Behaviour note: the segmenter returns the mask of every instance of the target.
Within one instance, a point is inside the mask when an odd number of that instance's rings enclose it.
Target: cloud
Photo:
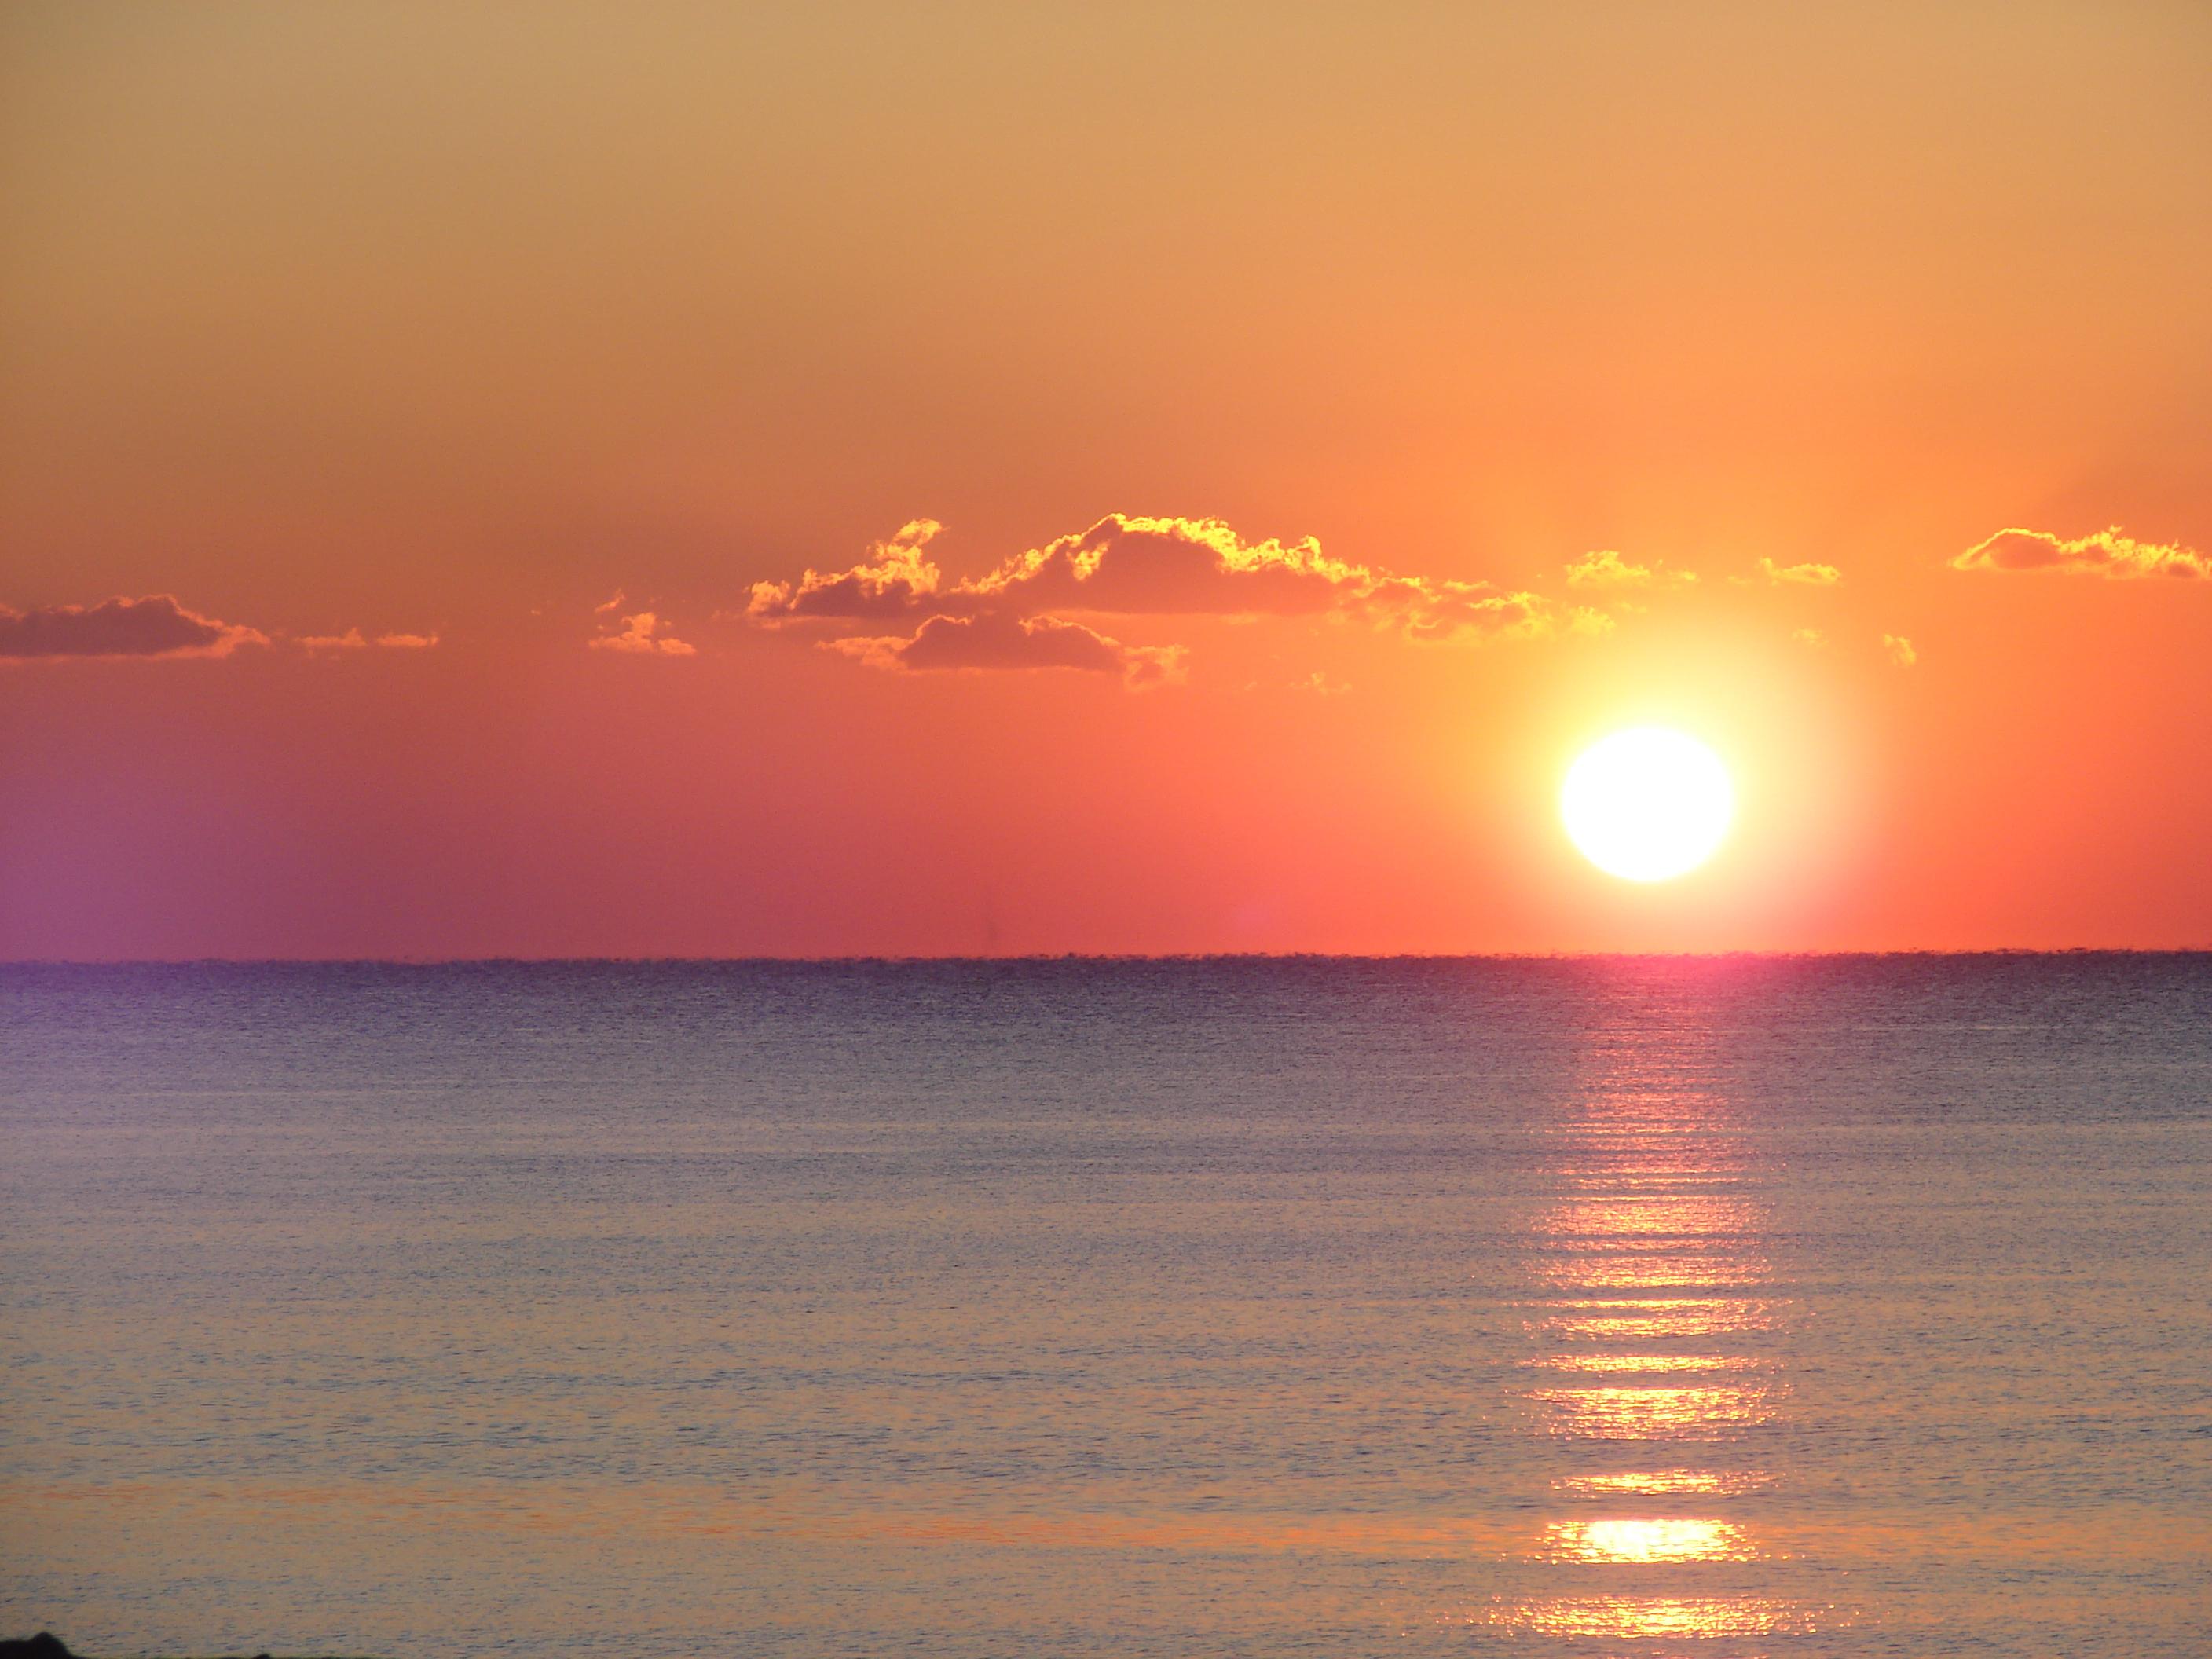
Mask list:
[[[1008,560],[983,575],[947,586],[923,549],[941,527],[935,520],[915,520],[872,549],[869,558],[842,573],[807,570],[798,582],[760,582],[752,586],[746,616],[761,625],[925,617],[1041,617],[1049,613],[1101,616],[1341,616],[1399,626],[1412,638],[1429,641],[1492,635],[1529,635],[1574,629],[1577,616],[1531,592],[1503,592],[1485,583],[1408,576],[1328,556],[1315,539],[1247,541],[1221,520],[1113,515]]]
[[[1334,609],[1346,594],[1364,594],[1380,580],[1377,573],[1325,556],[1316,541],[1247,543],[1221,520],[1137,517],[1117,514],[1010,559],[986,574],[947,587],[924,549],[942,526],[930,519],[911,521],[888,541],[873,544],[866,559],[842,572],[806,571],[797,583],[760,581],[751,588],[747,616],[769,624],[809,618],[866,620],[916,615],[975,616],[994,611],[1031,617],[1056,609],[1103,614],[1206,615],[1312,614]]]
[[[906,617],[917,613],[937,594],[941,573],[924,552],[927,544],[943,528],[936,520],[917,520],[904,525],[890,540],[872,544],[868,558],[842,572],[823,573],[808,568],[798,583],[758,582],[752,586],[746,614],[756,622],[769,624],[805,618],[866,620]]]
[[[351,650],[374,647],[387,649],[428,649],[439,643],[439,635],[401,633],[384,633],[369,639],[356,627],[340,635],[319,635],[301,636],[296,643],[310,650]]]
[[[226,623],[185,609],[172,595],[156,594],[136,599],[119,597],[89,606],[71,605],[20,611],[0,605],[0,659],[82,657],[225,657],[242,644],[269,644],[268,636],[247,626]]]
[[[1658,568],[1659,560],[1650,566],[1632,563],[1613,550],[1594,550],[1564,568],[1569,586],[1605,587],[1678,587],[1695,585],[1698,579],[1695,573],[1687,571],[1663,572]]]
[[[1806,562],[1788,566],[1779,566],[1770,557],[1761,557],[1759,568],[1771,583],[1826,586],[1838,585],[1842,580],[1842,572],[1835,566],[1814,562]]]
[[[1409,638],[1431,641],[1492,635],[1533,636],[1557,631],[1571,621],[1553,602],[1532,592],[1504,592],[1486,583],[1407,575],[1326,555],[1316,539],[1246,541],[1222,520],[1115,515],[1004,563],[995,572],[955,589],[952,597],[1031,614],[1047,609],[1109,615],[1173,615],[1237,617],[1340,615],[1401,627]]]
[[[1898,667],[1909,669],[1915,665],[1918,659],[1918,653],[1910,641],[1906,637],[1884,633],[1882,636],[1882,647],[1889,659]]]
[[[2177,544],[2142,543],[2123,534],[2114,526],[2072,541],[2051,533],[2016,528],[2002,529],[1948,562],[1952,569],[2012,571],[2051,569],[2119,579],[2158,576],[2212,580],[2212,557]]]
[[[1358,604],[1389,579],[1386,574],[1324,555],[1316,540],[1247,542],[1223,520],[1114,515],[1012,559],[958,592],[1030,613],[1047,609],[1078,610],[1099,613],[1215,616],[1314,615]]]
[[[1808,628],[1795,630],[1791,636],[1794,641],[1810,648],[1817,649],[1824,647],[1826,643],[1826,636],[1820,629]]]
[[[1114,514],[1005,561],[982,575],[948,583],[926,549],[942,527],[933,520],[914,520],[853,568],[827,573],[809,568],[798,580],[754,583],[744,615],[755,624],[775,629],[805,624],[850,636],[824,640],[823,647],[878,667],[910,672],[1061,669],[1116,674],[1134,689],[1182,680],[1186,647],[1127,645],[1075,617],[1324,617],[1367,623],[1420,642],[1601,633],[1614,626],[1606,612],[1474,581],[1408,575],[1325,555],[1316,539],[1248,541],[1221,520]],[[860,624],[889,620],[909,624],[912,633],[861,632]]]
[[[1178,681],[1182,676],[1182,647],[1130,647],[1081,624],[1048,617],[1024,618],[1003,611],[969,617],[938,615],[927,619],[911,638],[851,638],[826,642],[830,647],[881,668],[914,672],[1062,669],[1117,674],[1133,690]]]
[[[644,611],[620,617],[625,626],[621,633],[604,633],[588,640],[589,647],[629,653],[685,657],[696,655],[695,646],[658,631],[665,625],[653,611]]]
[[[270,645],[271,636],[251,627],[227,623],[187,610],[169,594],[117,599],[90,606],[64,605],[20,612],[0,605],[0,659],[64,657],[226,657],[241,645]],[[378,649],[422,650],[438,645],[438,635],[387,632],[370,636],[354,628],[337,635],[278,636],[312,653]]]

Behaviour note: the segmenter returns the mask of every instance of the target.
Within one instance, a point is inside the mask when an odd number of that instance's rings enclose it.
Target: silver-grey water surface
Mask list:
[[[2212,1554],[2212,957],[2074,956],[1684,960],[0,968],[0,1627],[57,1629],[82,1650],[599,1655],[2185,1655],[2207,1651]]]

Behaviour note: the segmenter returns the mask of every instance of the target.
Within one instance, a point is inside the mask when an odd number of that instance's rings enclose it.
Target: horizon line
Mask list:
[[[0,957],[0,971],[21,969],[228,968],[412,968],[598,966],[789,967],[1225,963],[1509,963],[1793,961],[2075,957],[2212,957],[2212,944],[2170,946],[2084,945],[1774,950],[1368,952],[1344,951],[1030,952],[982,955],[896,953],[693,955],[530,955],[351,957]]]

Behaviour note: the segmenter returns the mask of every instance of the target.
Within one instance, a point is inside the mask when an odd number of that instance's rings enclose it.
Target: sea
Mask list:
[[[2088,954],[1780,957],[36,966],[0,968],[0,1636],[49,1629],[91,1656],[1978,1656],[2132,1659],[2212,1653],[2212,956]]]

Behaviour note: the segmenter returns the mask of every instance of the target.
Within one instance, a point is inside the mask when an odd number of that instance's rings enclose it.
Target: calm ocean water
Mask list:
[[[2204,1655],[2212,1622],[2212,957],[0,969],[0,1634],[52,1626],[84,1651],[602,1655]]]

